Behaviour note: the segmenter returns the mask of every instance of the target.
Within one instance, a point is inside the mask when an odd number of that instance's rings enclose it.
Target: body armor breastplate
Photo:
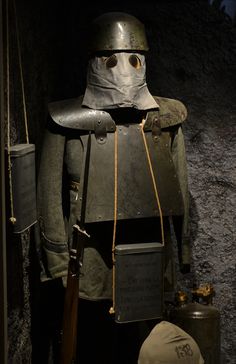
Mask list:
[[[115,175],[115,138],[114,133],[108,133],[104,144],[98,143],[94,133],[91,137],[91,146],[88,176],[87,196],[86,205],[86,222],[108,221],[114,219],[115,183],[115,178],[117,178],[117,219],[126,219],[152,217],[159,215],[151,174],[139,124],[117,125],[117,172]],[[147,141],[162,211],[162,215],[178,215],[183,213],[183,206],[181,193],[172,158],[169,152],[169,144],[170,140],[169,133],[163,133],[154,143],[151,132],[145,132],[146,139]],[[79,194],[79,201],[82,201],[82,184]],[[86,136],[82,136],[82,140],[86,143]]]
[[[82,130],[81,139],[86,152],[89,131],[91,135],[91,142],[87,181],[87,186],[83,186],[85,166],[84,160],[81,176],[81,184],[78,199],[78,215],[80,214],[84,188],[86,188],[86,202],[85,223],[114,220],[115,209],[114,208],[115,194],[117,194],[117,203],[116,216],[117,220],[145,218],[159,216],[159,211],[151,174],[152,169],[155,180],[162,213],[163,216],[178,215],[183,215],[183,201],[180,186],[170,150],[171,141],[170,126],[183,122],[183,116],[166,114],[166,124],[162,124],[161,111],[150,111],[143,129],[148,149],[147,155],[140,124],[123,124],[115,123],[107,112],[80,108],[81,112],[74,110],[72,119],[64,116],[58,117],[53,108],[50,116],[58,123],[63,126]],[[148,161],[148,153],[151,161],[151,169]],[[118,135],[115,143],[115,130]],[[88,114],[86,123],[86,110]],[[160,104],[160,97],[157,102]]]

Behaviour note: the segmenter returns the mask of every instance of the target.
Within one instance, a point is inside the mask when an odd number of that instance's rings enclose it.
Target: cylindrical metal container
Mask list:
[[[187,300],[183,300],[183,295],[182,293],[178,306],[171,310],[170,315],[170,321],[180,327],[193,337],[199,346],[202,355],[206,364],[220,364],[220,314],[218,310],[210,303],[203,303],[195,302],[187,303]]]

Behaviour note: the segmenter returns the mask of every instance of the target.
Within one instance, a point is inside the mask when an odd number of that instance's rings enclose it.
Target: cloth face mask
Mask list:
[[[100,56],[101,57],[96,56],[90,60],[88,67],[87,80],[87,85],[82,105],[95,109],[109,109],[123,107],[133,107],[137,109],[142,110],[157,108],[158,106],[148,89],[146,82],[146,69],[145,58],[142,54],[121,52],[119,53],[115,53],[108,57]]]

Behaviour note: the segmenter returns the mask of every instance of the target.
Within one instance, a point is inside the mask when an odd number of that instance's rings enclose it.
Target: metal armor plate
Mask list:
[[[117,220],[125,219],[142,218],[159,216],[159,212],[152,179],[144,144],[140,124],[131,124],[127,125],[117,125],[118,140],[117,157]],[[115,133],[107,133],[106,139],[105,143],[99,143],[93,132],[91,141],[90,160],[89,164],[85,223],[104,221],[114,220],[115,169]],[[183,215],[183,202],[179,183],[170,151],[170,136],[168,131],[163,131],[153,142],[152,131],[146,131],[145,133],[157,187],[162,213],[163,216],[177,215]],[[81,208],[83,184],[83,179],[82,177],[79,200],[78,212]],[[81,139],[86,146],[87,135],[82,135]]]

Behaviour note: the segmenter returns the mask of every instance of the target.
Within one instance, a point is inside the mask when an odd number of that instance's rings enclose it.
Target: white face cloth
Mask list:
[[[87,85],[82,104],[84,106],[95,109],[110,109],[122,107],[133,107],[140,110],[158,108],[158,106],[148,89],[146,82],[146,69],[145,58],[142,54],[121,52],[119,53],[115,53],[109,57],[96,56],[90,60],[88,66],[87,81]]]

